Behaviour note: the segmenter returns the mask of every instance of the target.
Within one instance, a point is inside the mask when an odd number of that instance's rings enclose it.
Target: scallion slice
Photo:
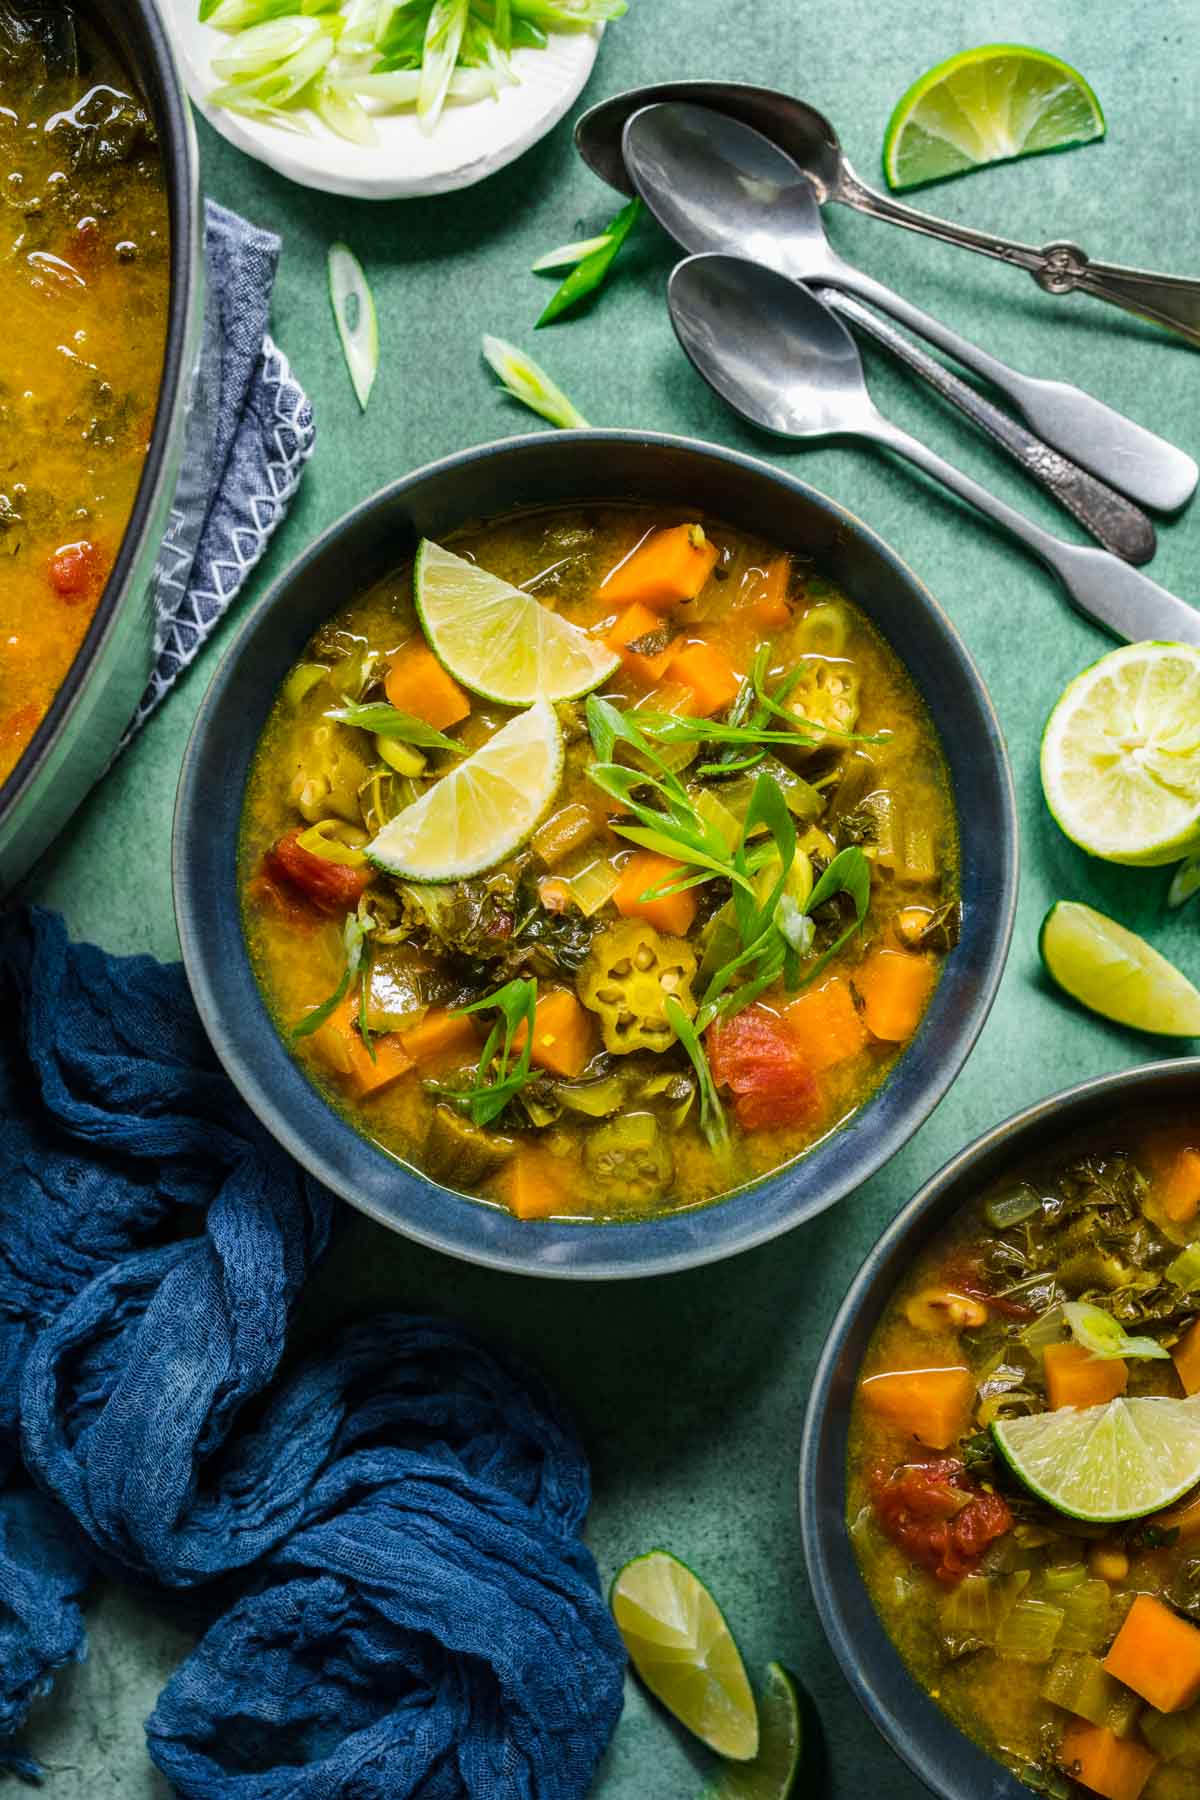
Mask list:
[[[563,392],[534,360],[511,344],[494,336],[485,334],[482,340],[483,355],[510,395],[555,425],[564,428],[588,429],[588,422]]]
[[[573,268],[590,256],[606,248],[610,241],[610,234],[606,232],[592,238],[565,244],[545,253],[531,265],[531,271],[537,273],[553,271],[564,267]]]
[[[340,242],[332,245],[328,255],[328,271],[330,295],[343,352],[360,409],[365,411],[378,370],[379,358],[378,328],[375,304],[362,267],[348,246]]]

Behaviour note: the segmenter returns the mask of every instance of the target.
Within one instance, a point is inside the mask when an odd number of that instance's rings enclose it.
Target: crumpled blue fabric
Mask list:
[[[165,1690],[148,1728],[151,1751],[180,1794],[202,1800],[405,1800],[574,1800],[585,1792],[620,1711],[623,1653],[580,1533],[589,1498],[588,1464],[565,1416],[536,1378],[446,1322],[385,1317],[357,1326],[328,1351],[276,1382],[290,1314],[330,1232],[331,1201],[260,1128],[218,1069],[178,969],[68,944],[60,920],[30,909],[0,920],[0,1003],[18,1026],[0,1045],[0,1372],[0,1508],[0,1737],[18,1727],[32,1697],[84,1646],[80,1603],[94,1564],[123,1578],[187,1589],[243,1571],[244,1596],[210,1630]],[[10,1738],[0,1764],[33,1773]]]
[[[350,1331],[331,1353],[300,1374],[288,1395],[300,1420],[288,1453],[316,1461],[336,1418],[327,1465],[309,1489],[303,1522],[270,1558],[253,1589],[213,1626],[165,1689],[147,1726],[151,1755],[184,1800],[332,1800],[335,1795],[361,1800],[570,1800],[585,1793],[620,1713],[624,1656],[580,1533],[589,1498],[587,1464],[566,1418],[534,1377],[456,1328],[435,1320],[384,1317]],[[279,1449],[285,1440],[277,1421],[266,1421],[262,1434]]]

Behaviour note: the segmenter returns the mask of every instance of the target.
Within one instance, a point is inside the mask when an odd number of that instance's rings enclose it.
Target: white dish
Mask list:
[[[208,96],[219,84],[211,69],[211,57],[233,40],[199,20],[197,0],[160,0],[192,102],[212,126],[236,147],[301,185],[353,198],[383,200],[434,195],[471,186],[516,159],[551,130],[579,96],[592,70],[602,26],[584,32],[552,34],[545,49],[519,49],[512,56],[521,84],[504,89],[497,99],[447,106],[432,135],[423,133],[413,112],[378,113],[369,102],[380,140],[373,148],[342,141],[311,113],[301,115],[311,128],[310,135],[266,125],[208,103]]]

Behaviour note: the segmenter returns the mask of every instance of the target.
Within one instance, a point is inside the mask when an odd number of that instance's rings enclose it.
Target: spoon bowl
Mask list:
[[[778,436],[810,440],[868,428],[874,413],[857,347],[841,321],[811,293],[765,266],[714,254],[690,258],[678,265],[668,281],[668,303],[677,338],[698,372],[743,419]]]

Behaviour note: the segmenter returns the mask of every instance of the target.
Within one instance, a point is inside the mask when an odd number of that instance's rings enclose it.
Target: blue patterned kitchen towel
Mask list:
[[[151,1754],[184,1800],[581,1800],[620,1714],[624,1654],[581,1534],[591,1492],[586,1456],[558,1402],[535,1375],[448,1321],[383,1315],[362,1322],[281,1378],[289,1319],[331,1230],[332,1201],[266,1134],[219,1071],[178,967],[68,944],[61,920],[34,908],[0,916],[0,1005],[13,1030],[0,1036],[0,1767],[36,1779],[37,1767],[12,1735],[59,1668],[84,1654],[83,1600],[93,1571],[179,1591],[211,1584],[224,1610],[167,1686],[147,1727]]]
[[[203,347],[191,397],[183,470],[157,569],[158,653],[152,676],[123,741],[127,744],[191,663],[243,587],[289,507],[315,442],[311,404],[267,330],[281,240],[209,200],[205,214],[206,315]]]

